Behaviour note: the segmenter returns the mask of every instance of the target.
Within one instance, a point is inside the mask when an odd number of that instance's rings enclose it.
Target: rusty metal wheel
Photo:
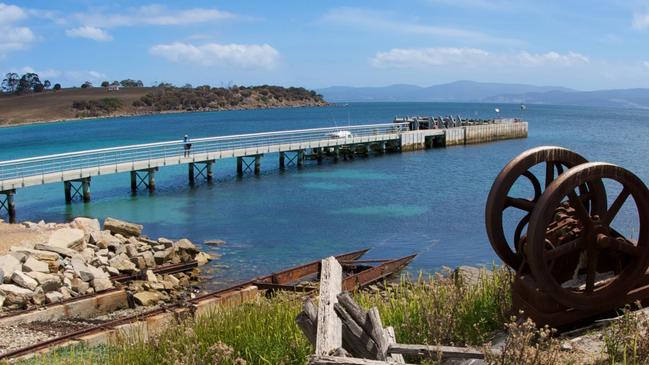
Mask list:
[[[538,201],[530,219],[526,255],[535,283],[558,302],[569,307],[585,310],[594,310],[610,308],[619,305],[627,292],[635,285],[645,272],[649,263],[649,190],[639,178],[626,169],[606,163],[588,163],[574,167],[560,176],[548,186]],[[603,183],[621,185],[621,191],[608,208],[596,214],[584,204],[585,199],[577,187],[598,182]],[[626,206],[629,220],[637,221],[638,241],[625,237],[612,227],[613,221],[630,197],[634,201]],[[562,277],[556,269],[557,265],[574,270],[572,278]],[[555,263],[571,256],[571,262]],[[558,208],[563,212],[558,215]]]
[[[539,178],[531,171],[535,166],[545,163],[543,171],[545,188],[566,169],[588,162],[582,156],[568,149],[552,146],[542,146],[525,151],[509,162],[497,176],[488,195],[485,213],[486,228],[488,237],[493,248],[504,263],[515,269],[519,268],[523,262],[523,251],[521,247],[530,216],[536,203],[543,191]],[[503,223],[503,213],[508,207],[523,211],[525,215],[518,222],[511,241],[507,240]],[[530,198],[511,197],[513,185],[522,177],[530,184],[534,191],[534,196]],[[587,205],[596,207],[605,205],[606,200],[603,186],[596,186],[592,187],[584,186],[580,188],[585,192],[593,190],[595,194],[591,194]]]

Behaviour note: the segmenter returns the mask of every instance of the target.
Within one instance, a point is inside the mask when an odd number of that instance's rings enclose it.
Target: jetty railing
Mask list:
[[[185,155],[187,143],[182,140],[171,141],[89,150],[18,159],[0,162],[0,181],[43,175],[62,171],[81,170],[89,168],[165,158]],[[329,139],[332,132],[349,131],[352,138],[394,134],[396,139],[400,133],[409,129],[408,123],[388,123],[384,124],[375,124],[269,132],[192,139],[189,141],[191,154],[214,152],[308,142]]]

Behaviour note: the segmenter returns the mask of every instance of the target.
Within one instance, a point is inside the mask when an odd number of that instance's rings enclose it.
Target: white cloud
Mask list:
[[[482,32],[452,27],[437,26],[424,24],[406,19],[395,19],[396,15],[360,8],[342,7],[331,10],[320,18],[320,22],[333,24],[354,26],[377,31],[381,31],[400,34],[409,34],[439,37],[443,39],[453,38],[482,43],[515,44],[522,44],[520,40],[492,36]]]
[[[370,64],[377,68],[427,68],[451,65],[476,68],[509,67],[570,67],[590,63],[589,58],[576,52],[569,52],[564,55],[553,51],[545,53],[535,54],[523,51],[518,53],[493,53],[482,49],[472,48],[395,48],[385,52],[378,52],[370,60]]]
[[[632,24],[633,28],[640,30],[644,29],[649,28],[649,11],[642,13],[638,12],[634,13]]]
[[[27,13],[20,7],[13,5],[8,5],[4,3],[0,3],[0,59],[5,57],[10,52],[28,48],[36,39],[36,37],[29,27],[15,25],[27,17]]]
[[[534,66],[557,65],[562,66],[571,66],[590,62],[589,58],[579,53],[574,52],[570,52],[563,55],[553,51],[541,54],[533,54],[526,52],[522,52],[518,54],[518,59],[523,65]]]
[[[154,55],[160,56],[174,62],[196,64],[206,66],[232,66],[250,69],[272,69],[276,67],[279,59],[279,52],[268,44],[257,45],[229,44],[222,44],[210,43],[197,46],[189,43],[176,42],[171,44],[164,44],[156,45],[150,48],[150,53]]]
[[[642,64],[648,71],[649,69],[649,61],[643,61]]]
[[[91,39],[97,41],[108,41],[112,40],[112,36],[103,30],[99,28],[90,26],[84,26],[80,27],[66,30],[66,34],[70,37],[74,37]]]
[[[193,8],[182,10],[169,9],[165,6],[159,5],[149,5],[131,9],[126,13],[102,13],[98,12],[73,14],[73,18],[85,25],[108,28],[144,25],[183,25],[225,20],[237,17],[232,13],[212,8]]]
[[[379,68],[407,68],[416,67],[439,66],[451,64],[472,64],[481,59],[484,60],[491,55],[486,51],[481,49],[469,48],[432,48],[406,49],[396,48],[385,52],[378,52],[370,61],[373,66]]]

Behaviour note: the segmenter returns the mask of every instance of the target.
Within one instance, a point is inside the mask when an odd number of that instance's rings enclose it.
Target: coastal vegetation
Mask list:
[[[159,83],[153,87],[144,87],[142,80],[127,79],[119,81],[103,81],[98,88],[89,80],[74,88],[63,88],[57,83],[53,85],[49,80],[42,81],[37,73],[27,73],[21,76],[15,73],[7,73],[2,81],[0,97],[0,125],[6,125],[94,117],[124,116],[168,112],[234,110],[247,109],[317,106],[327,105],[322,96],[313,91],[298,87],[284,87],[271,85],[215,87],[205,85],[194,87],[188,84],[178,87],[168,83]]]

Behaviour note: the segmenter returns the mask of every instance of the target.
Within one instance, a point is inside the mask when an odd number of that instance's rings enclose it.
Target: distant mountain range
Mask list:
[[[399,84],[382,87],[358,87],[336,86],[316,90],[329,102],[474,102],[573,105],[623,107],[649,109],[649,89],[629,89],[582,91],[556,86],[538,86],[522,84],[488,83],[469,81],[458,81],[450,83],[425,87],[403,84]]]

